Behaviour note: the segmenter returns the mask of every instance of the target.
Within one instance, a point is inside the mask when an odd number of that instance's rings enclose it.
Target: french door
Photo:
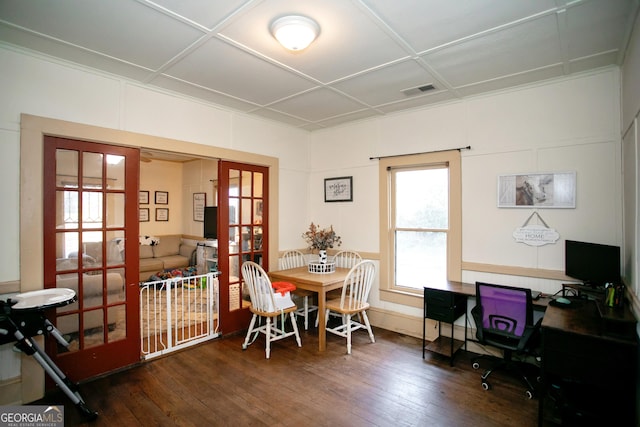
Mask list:
[[[57,327],[71,344],[67,349],[52,341],[47,339],[47,353],[64,372],[76,382],[135,363],[140,360],[138,293],[138,215],[139,151],[135,149],[54,137],[44,137],[44,288],[70,288],[77,292],[78,301],[71,305],[56,308],[52,316]]]
[[[219,224],[218,243],[219,265],[222,276],[220,282],[220,305],[221,329],[223,334],[242,330],[247,328],[251,317],[248,294],[243,291],[243,284],[240,270],[243,262],[254,261],[268,269],[268,168],[259,166],[223,161],[219,162]],[[219,242],[230,242],[224,246]]]

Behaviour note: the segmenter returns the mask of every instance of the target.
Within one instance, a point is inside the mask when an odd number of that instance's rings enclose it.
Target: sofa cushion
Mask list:
[[[166,256],[161,259],[164,261],[164,269],[172,269],[181,268],[189,266],[189,258],[179,255],[169,255],[171,256]]]
[[[56,260],[56,271],[74,270],[78,269],[78,261],[77,257],[73,258],[60,258]],[[90,256],[86,255],[87,256],[83,256],[83,267],[93,267],[97,261]]]
[[[159,271],[164,269],[164,264],[163,259],[151,258],[140,258],[140,272],[152,272]]]
[[[102,274],[90,275],[84,274],[83,278],[84,308],[100,306],[103,302],[102,287]],[[78,309],[78,302],[69,305],[57,308],[58,316],[56,322],[56,327],[64,334],[76,333],[79,328],[79,314],[62,315],[68,312]],[[125,298],[124,278],[118,273],[107,273],[107,302],[123,301]],[[103,310],[92,310],[84,313],[83,317],[84,329],[89,330],[103,327]],[[56,284],[57,287],[64,287],[72,289],[77,292],[78,284],[77,275],[63,275],[67,277],[58,277]]]
[[[140,259],[153,258],[154,254],[153,251],[152,246],[146,245],[140,245],[139,257]]]
[[[194,257],[194,253],[197,249],[196,246],[185,244],[184,243],[180,245],[179,254],[190,259],[190,261],[193,255]]]
[[[177,235],[168,235],[166,236],[161,236],[158,244],[152,247],[153,251],[155,257],[165,257],[169,255],[176,255],[179,253],[181,241],[181,236]]]
[[[91,275],[87,274],[83,274],[83,294],[85,299],[94,296],[102,297],[102,291],[103,285],[102,281],[103,277],[101,274],[97,274]],[[118,273],[107,273],[107,291],[109,294],[122,292],[124,289],[124,282],[122,276]],[[69,274],[67,275],[59,276],[56,282],[56,287],[61,288],[69,288],[78,293],[77,278],[79,277],[75,274]]]
[[[102,242],[86,242],[88,243],[84,243],[84,251],[85,255],[88,255],[94,258],[95,260],[100,261],[103,259],[102,252]]]

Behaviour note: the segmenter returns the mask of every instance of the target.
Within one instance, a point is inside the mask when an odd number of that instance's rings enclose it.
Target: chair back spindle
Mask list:
[[[375,276],[375,264],[371,261],[363,261],[352,267],[344,283],[341,298],[341,308],[345,310],[356,310],[367,304],[369,295]]]
[[[333,260],[338,268],[351,268],[363,260],[360,254],[354,251],[347,250],[343,250],[338,252],[334,255]]]
[[[301,267],[307,264],[305,262],[305,257],[303,253],[297,250],[289,250],[284,253],[280,259],[280,269],[284,270],[294,268]]]

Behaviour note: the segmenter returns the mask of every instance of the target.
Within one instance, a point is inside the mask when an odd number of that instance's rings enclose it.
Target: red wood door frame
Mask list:
[[[138,241],[139,150],[131,148],[45,136],[44,141],[44,279],[44,288],[55,288],[64,276],[76,277],[78,302],[71,307],[76,317],[60,312],[49,314],[55,323],[64,316],[77,322],[78,334],[69,351],[57,347],[53,340],[47,340],[47,353],[64,372],[76,382],[136,363],[140,360],[139,301],[138,289],[139,251]],[[56,163],[56,157],[69,152],[77,153],[78,158],[77,169],[76,184],[63,184]],[[75,233],[79,240],[75,267],[59,267],[59,259],[61,243],[65,233]],[[82,210],[84,193],[90,193],[102,201],[101,219],[85,229],[85,221]],[[89,232],[102,237],[96,246],[104,256],[101,264],[84,265],[84,258],[89,257],[82,240]],[[61,199],[70,195],[76,199],[79,206],[74,214],[78,216],[77,225],[70,228],[60,216]],[[106,160],[117,158],[125,162],[117,189],[106,173],[111,167]],[[102,322],[102,330],[97,332],[98,344],[86,341],[89,315]],[[102,281],[102,303],[86,303],[85,294],[91,280],[97,288]],[[107,260],[107,244],[113,244],[108,239],[115,235],[122,236],[116,244],[121,257],[114,262]],[[115,274],[121,275],[123,288],[119,298],[109,296],[110,278]],[[110,328],[116,317],[121,320],[124,315],[124,325],[120,322],[123,334],[116,336]],[[83,158],[100,159],[101,165],[92,172],[88,170],[88,163],[83,165]],[[113,222],[114,212],[110,207],[119,206],[117,225]],[[86,184],[87,175],[91,175],[95,183]]]
[[[219,265],[221,273],[220,282],[220,306],[221,328],[223,334],[240,331],[247,328],[251,317],[247,302],[248,297],[243,297],[241,271],[242,262],[249,260],[256,261],[268,271],[269,214],[268,180],[269,172],[268,167],[224,161],[219,162],[219,226],[218,241]],[[230,242],[228,246],[220,242]]]

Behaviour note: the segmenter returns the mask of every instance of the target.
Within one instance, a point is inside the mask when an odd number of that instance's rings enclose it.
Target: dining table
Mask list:
[[[318,293],[318,346],[319,351],[326,351],[326,323],[325,314],[326,296],[329,291],[342,288],[350,269],[344,268],[336,267],[334,272],[328,273],[310,273],[307,266],[303,266],[290,269],[271,271],[268,274],[272,282],[280,281],[294,284],[298,288]]]

